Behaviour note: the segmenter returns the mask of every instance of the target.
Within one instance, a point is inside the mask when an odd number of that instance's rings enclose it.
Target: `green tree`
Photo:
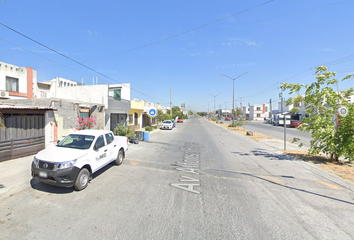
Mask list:
[[[333,160],[338,160],[339,157],[344,157],[350,161],[354,161],[354,155],[352,154],[354,150],[354,129],[353,125],[354,115],[354,105],[347,102],[347,97],[354,94],[354,88],[348,89],[350,90],[339,92],[337,88],[339,82],[335,77],[337,73],[328,71],[326,66],[321,66],[317,68],[316,74],[317,74],[316,81],[309,85],[284,83],[280,86],[284,90],[289,90],[290,95],[296,93],[295,97],[288,100],[287,104],[294,104],[303,102],[305,106],[305,112],[307,116],[302,119],[303,124],[298,127],[298,130],[302,132],[310,132],[312,136],[311,145],[309,150],[309,154],[315,154],[324,153]],[[338,108],[343,106],[349,110],[347,116],[343,117],[338,117]],[[354,74],[349,74],[342,81],[353,78]],[[303,97],[300,93],[302,89],[306,90]],[[299,109],[294,109],[295,113]]]
[[[166,120],[170,120],[171,118],[170,114],[166,114],[168,113],[164,114],[163,113],[162,120],[162,121]]]
[[[163,117],[164,114],[163,114],[162,110],[157,110],[157,117],[156,115],[157,120],[161,122],[162,121],[164,120]]]
[[[184,112],[181,112],[179,107],[177,106],[173,106],[175,107],[172,107],[172,119],[175,119],[176,117],[180,118],[184,118],[185,117],[183,113]],[[170,110],[167,110],[167,114],[171,115],[170,114]],[[169,118],[170,120],[171,118],[171,117]]]

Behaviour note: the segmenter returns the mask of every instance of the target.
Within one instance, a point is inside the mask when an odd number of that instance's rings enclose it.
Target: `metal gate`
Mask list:
[[[27,116],[16,116],[2,117],[6,128],[0,128],[0,162],[3,161],[34,154],[41,150],[45,148],[45,130],[44,115],[31,115]]]

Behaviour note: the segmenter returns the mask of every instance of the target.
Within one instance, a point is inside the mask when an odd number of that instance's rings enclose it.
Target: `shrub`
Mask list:
[[[131,139],[131,137],[135,137],[136,135],[136,131],[131,129],[130,128],[129,126],[127,132],[126,137],[129,139]]]
[[[117,124],[117,125],[113,132],[115,134],[113,135],[120,136],[125,136],[129,139],[132,139],[130,138],[136,136],[136,131],[131,129],[130,130],[130,126],[126,127],[125,127],[123,123],[119,124]]]
[[[221,121],[218,123],[223,124],[223,122]]]
[[[150,132],[151,131],[153,130],[151,126],[147,126],[146,125],[145,130]]]
[[[235,122],[228,125],[228,127],[237,127],[238,128],[244,125],[244,122],[242,121],[235,121]]]
[[[217,121],[217,118],[216,117],[212,117],[211,120],[213,121]]]
[[[115,134],[113,135],[120,136],[126,136],[127,134],[127,129],[122,122],[121,124],[117,124],[117,125],[113,132]]]
[[[77,125],[76,130],[81,130],[94,128],[94,127],[96,124],[95,117],[90,116],[92,117],[87,118],[89,117],[85,117],[83,118],[79,117],[78,121],[77,119],[78,127]]]

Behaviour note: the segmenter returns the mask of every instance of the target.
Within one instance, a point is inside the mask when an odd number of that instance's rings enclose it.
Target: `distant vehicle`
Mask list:
[[[184,121],[184,120],[179,118],[177,121],[177,123],[183,123]]]
[[[166,120],[164,121],[163,121],[161,126],[160,129],[168,129],[172,130],[173,128],[173,122],[170,120]]]
[[[92,174],[110,163],[114,161],[116,165],[121,165],[128,149],[128,138],[121,136],[114,136],[111,131],[103,130],[83,130],[67,135],[62,141],[58,141],[57,145],[46,148],[37,153],[34,157],[31,168],[31,174],[34,179],[47,184],[65,187],[73,187],[79,191],[85,189],[92,178]]]
[[[291,122],[290,126],[293,127],[297,127],[301,125],[303,123],[301,121],[297,120],[291,120]]]
[[[276,126],[284,126],[284,115],[280,114],[276,114],[274,115],[273,116],[273,125]],[[290,127],[291,123],[291,116],[289,115],[285,115],[285,121],[286,127]]]
[[[231,117],[225,117],[225,121],[231,121]]]

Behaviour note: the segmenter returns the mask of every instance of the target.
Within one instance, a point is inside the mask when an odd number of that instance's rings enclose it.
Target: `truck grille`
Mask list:
[[[55,164],[53,163],[42,161],[40,159],[39,164],[39,168],[43,169],[52,170],[54,169]]]

